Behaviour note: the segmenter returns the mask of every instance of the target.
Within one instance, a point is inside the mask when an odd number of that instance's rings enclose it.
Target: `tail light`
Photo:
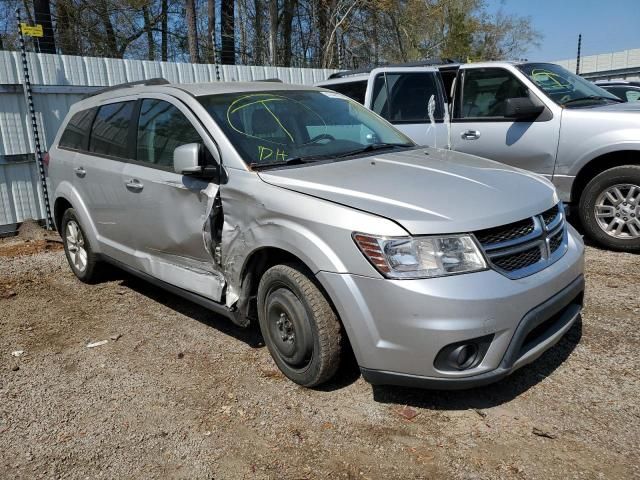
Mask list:
[[[49,152],[47,152],[43,155],[42,160],[43,164],[45,168],[49,168],[50,158]]]

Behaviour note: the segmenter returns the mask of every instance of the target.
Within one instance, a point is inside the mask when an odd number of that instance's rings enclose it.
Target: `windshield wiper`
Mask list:
[[[284,166],[296,165],[300,165],[314,162],[323,159],[330,157],[326,155],[316,155],[314,156],[299,157],[294,157],[287,159],[283,161],[264,163],[258,162],[253,162],[248,165],[253,169],[258,170],[268,168]]]
[[[403,143],[375,143],[366,146],[362,148],[354,150],[337,155],[335,157],[341,158],[368,152],[385,149],[401,147],[407,148],[415,146],[413,144]]]
[[[623,100],[615,98],[600,96],[595,95],[591,95],[589,96],[581,97],[573,99],[567,100],[560,105],[565,106],[569,104],[581,101],[592,100],[606,100],[615,101],[619,103],[623,103]]]

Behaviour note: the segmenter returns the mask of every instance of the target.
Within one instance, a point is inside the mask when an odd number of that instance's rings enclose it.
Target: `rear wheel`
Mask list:
[[[339,366],[341,354],[342,340],[341,326],[335,313],[324,295],[302,268],[296,265],[276,265],[265,272],[261,279],[258,290],[258,312],[260,327],[266,344],[274,360],[281,371],[294,382],[307,387],[312,387],[323,383],[332,378]]]
[[[74,209],[71,208],[66,210],[63,216],[61,224],[61,231],[66,257],[71,268],[76,277],[82,281],[88,283],[94,282],[98,278],[99,263],[98,259],[91,246],[76,216]]]
[[[580,219],[589,237],[601,245],[610,249],[633,252],[640,251],[640,166],[621,166],[604,171],[592,179],[585,188],[580,199],[579,208]]]

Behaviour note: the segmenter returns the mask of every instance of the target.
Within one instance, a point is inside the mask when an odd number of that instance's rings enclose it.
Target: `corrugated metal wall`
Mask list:
[[[580,74],[588,74],[589,78],[593,77],[597,78],[596,72],[604,72],[628,70],[635,70],[615,75],[603,75],[612,79],[633,80],[640,80],[640,49],[631,49],[627,50],[603,54],[585,56],[581,58]],[[576,58],[573,59],[561,60],[553,62],[562,66],[570,71],[575,72],[576,68]]]
[[[34,91],[34,101],[42,146],[46,152],[70,106],[94,89],[126,82],[162,77],[174,83],[215,82],[217,77],[215,65],[129,60],[44,54],[29,54],[30,76]],[[0,233],[29,218],[42,219],[44,215],[37,171],[33,155],[32,134],[22,87],[23,77],[21,58],[18,52],[0,51]],[[285,82],[310,85],[325,79],[336,70],[254,66],[236,66],[220,65],[219,70],[221,81],[248,81],[272,78],[278,78]]]

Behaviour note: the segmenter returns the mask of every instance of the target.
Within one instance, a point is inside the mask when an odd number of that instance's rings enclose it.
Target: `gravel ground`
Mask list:
[[[640,357],[636,354],[639,343],[640,289],[638,256],[588,249],[586,306],[582,319],[559,344],[534,363],[496,385],[463,392],[438,392],[372,386],[363,381],[352,361],[333,384],[319,390],[302,389],[288,381],[276,369],[256,329],[241,329],[201,308],[118,271],[101,284],[90,286],[75,280],[57,243],[39,237],[28,242],[16,238],[0,243],[0,478],[368,478],[529,479],[640,478]],[[109,342],[90,349],[87,344],[105,340]]]

